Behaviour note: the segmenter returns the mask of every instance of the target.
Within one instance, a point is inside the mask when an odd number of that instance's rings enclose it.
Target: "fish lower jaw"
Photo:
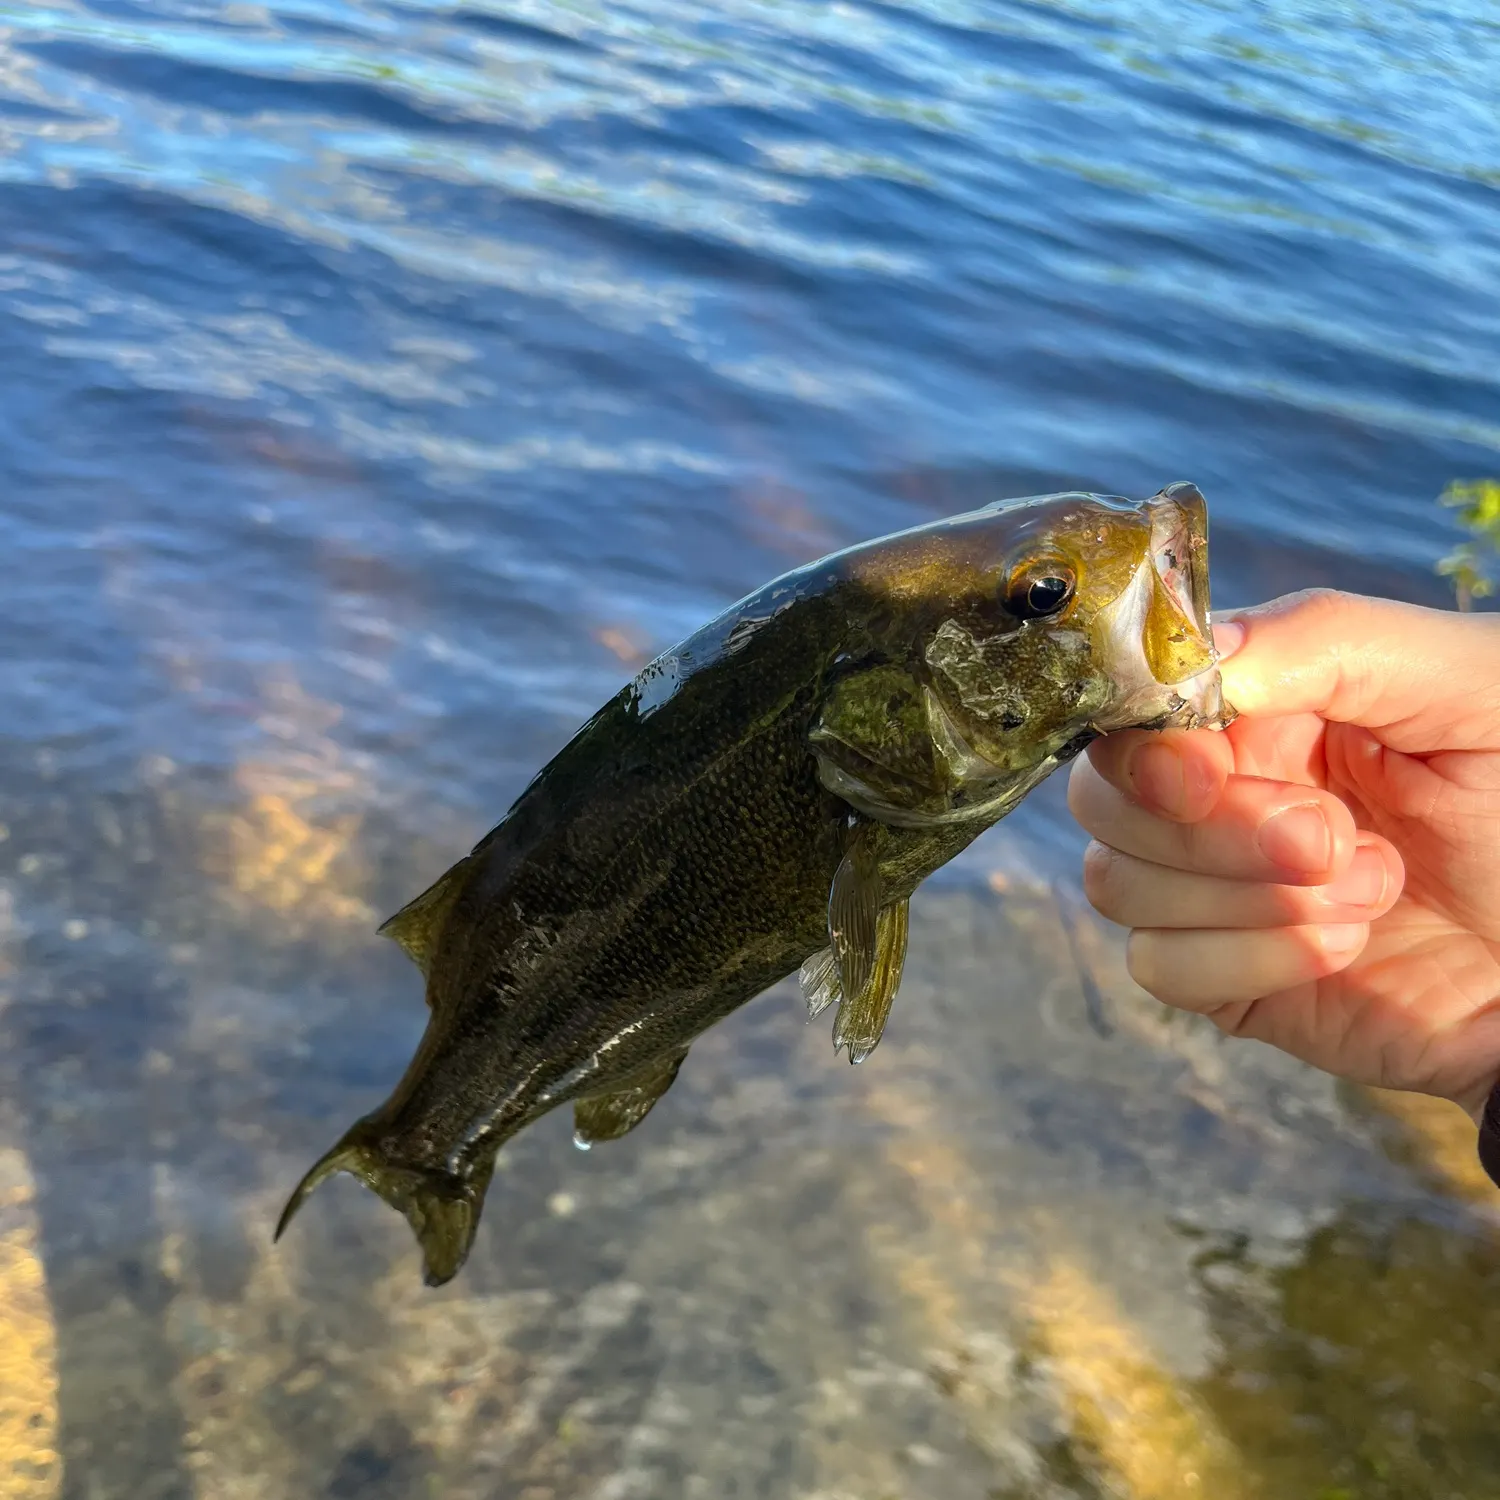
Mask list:
[[[1171,691],[1174,701],[1168,710],[1173,716],[1172,727],[1224,729],[1237,718],[1237,713],[1224,699],[1219,669],[1216,663],[1192,677],[1172,686]]]
[[[1093,727],[1103,734],[1127,728],[1146,728],[1155,730],[1174,728],[1219,730],[1227,727],[1237,716],[1236,711],[1224,701],[1219,668],[1215,665],[1179,683],[1166,685],[1153,681],[1142,685],[1110,705],[1109,710],[1094,721]]]
[[[1157,578],[1154,556],[1143,558],[1127,588],[1100,614],[1095,641],[1116,686],[1116,697],[1091,725],[1102,734],[1130,727],[1224,728],[1235,716],[1224,704],[1218,666],[1208,639],[1206,621],[1195,621],[1204,637],[1206,664],[1199,672],[1175,682],[1162,682],[1156,675],[1145,648],[1145,631]],[[1187,546],[1176,531],[1171,532],[1172,545]]]

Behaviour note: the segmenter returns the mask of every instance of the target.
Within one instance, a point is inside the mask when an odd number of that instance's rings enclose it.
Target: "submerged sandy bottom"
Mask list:
[[[307,1496],[535,1500],[1003,1500],[1025,1497],[1475,1497],[1492,1493],[1500,1472],[1500,1240],[1496,1201],[1471,1163],[1471,1131],[1455,1109],[1341,1090],[1284,1059],[1158,1009],[1128,983],[1115,935],[1075,911],[1071,944],[1052,888],[998,873],[993,890],[946,887],[918,897],[908,975],[886,1041],[860,1069],[833,1057],[826,1018],[808,1028],[790,984],[764,997],[698,1043],[671,1094],[634,1136],[582,1155],[556,1115],[505,1150],[472,1261],[449,1288],[425,1290],[406,1225],[348,1178],[319,1193],[279,1248],[269,1235],[286,1190],[337,1129],[383,1094],[422,1020],[417,978],[368,937],[360,912],[326,910],[300,939],[253,949],[254,905],[189,942],[166,943],[150,973],[123,955],[103,1043],[91,1053],[87,1003],[27,996],[25,966],[13,967],[0,1171],[0,1492],[11,1498],[302,1500]],[[1104,998],[1111,1034],[1090,1026],[1080,963]]]
[[[1088,1026],[1079,964],[1043,875],[1077,871],[1077,838],[1050,783],[915,905],[909,977],[881,1049],[851,1070],[787,990],[765,997],[699,1043],[668,1098],[632,1138],[579,1155],[560,1116],[507,1148],[471,1264],[453,1286],[426,1291],[406,1225],[348,1179],[323,1188],[274,1250],[270,1229],[299,1174],[398,1076],[424,1020],[417,975],[373,927],[468,848],[584,719],[642,666],[750,588],[834,548],[1004,498],[1081,486],[1139,497],[1186,478],[1210,497],[1215,601],[1222,607],[1320,583],[1444,604],[1433,563],[1459,539],[1435,498],[1449,478],[1494,473],[1500,392],[1494,317],[1500,53],[1492,6],[1282,3],[700,4],[695,0],[0,4],[0,1061],[0,1500],[1181,1500],[1496,1500],[1500,1495],[1500,1197],[1476,1178],[1470,1126],[1447,1106],[1374,1100],[1156,1009],[1124,981],[1117,938],[1085,921],[1076,945],[1115,1017],[1110,1037]]]

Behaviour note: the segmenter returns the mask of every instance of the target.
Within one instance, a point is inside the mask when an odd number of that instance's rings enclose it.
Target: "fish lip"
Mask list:
[[[1224,703],[1211,622],[1208,565],[1208,516],[1206,499],[1190,481],[1167,485],[1145,504],[1151,522],[1150,555],[1161,583],[1185,616],[1194,625],[1210,655],[1210,664],[1192,676],[1162,684],[1176,689],[1175,702],[1163,720],[1163,727],[1224,727],[1235,715]]]
[[[1212,648],[1207,561],[1208,526],[1206,501],[1195,485],[1184,482],[1167,486],[1145,503],[1151,523],[1150,552],[1159,577],[1185,616],[1195,624],[1205,643]]]
[[[1131,583],[1099,616],[1100,644],[1111,664],[1119,691],[1109,707],[1092,721],[1092,728],[1103,734],[1124,728],[1224,727],[1235,715],[1224,705],[1210,623],[1207,556],[1207,505],[1196,486],[1184,483],[1167,486],[1140,505],[1137,513],[1149,524],[1150,534]],[[1206,664],[1190,676],[1174,679],[1159,678],[1144,648],[1143,630],[1154,598],[1163,596],[1174,613],[1195,632]]]

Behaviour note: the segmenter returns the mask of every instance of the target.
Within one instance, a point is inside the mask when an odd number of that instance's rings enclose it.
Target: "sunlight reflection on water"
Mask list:
[[[417,1284],[406,1229],[346,1182],[273,1254],[268,1225],[308,1155],[383,1094],[423,1024],[416,974],[368,929],[472,843],[583,718],[649,659],[763,579],[832,548],[1011,494],[1080,486],[1141,495],[1190,477],[1210,496],[1221,604],[1323,582],[1442,602],[1430,565],[1454,540],[1438,490],[1500,464],[1499,28],[1481,0],[1421,8],[1084,0],[695,3],[0,0],[0,419],[7,570],[0,804],[0,1487],[21,1497],[586,1496],[1061,1500],[1061,1496],[1477,1494],[1500,1468],[1493,1349],[1500,1243],[1467,1123],[1442,1105],[1357,1094],[1155,1012],[1127,982],[1116,936],[1072,905],[1080,840],[1050,785],[919,898],[908,985],[878,1056],[851,1072],[779,992],[702,1038],[680,1082],[636,1137],[582,1158],[550,1121],[502,1154],[494,1203],[464,1282],[433,1295]],[[1093,984],[1115,1029],[1088,1026]]]

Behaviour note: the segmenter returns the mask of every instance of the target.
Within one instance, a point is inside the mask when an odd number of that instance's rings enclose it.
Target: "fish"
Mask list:
[[[1012,499],[850,547],[773,579],[645,667],[536,775],[493,831],[382,926],[424,973],[429,1020],[411,1062],[386,1102],[354,1123],[294,1188],[275,1232],[278,1240],[315,1186],[337,1172],[352,1174],[408,1219],[429,1286],[450,1281],[469,1256],[500,1146],[546,1113],[571,1103],[578,1146],[617,1140],[638,1127],[676,1079],[697,1036],[776,983],[797,972],[810,1017],[834,1008],[833,1045],[859,1064],[879,1045],[901,980],[913,891],[1099,735],[1123,728],[1224,727],[1234,715],[1223,699],[1210,628],[1206,501],[1194,484],[1174,482],[1144,501],[1077,491]]]

